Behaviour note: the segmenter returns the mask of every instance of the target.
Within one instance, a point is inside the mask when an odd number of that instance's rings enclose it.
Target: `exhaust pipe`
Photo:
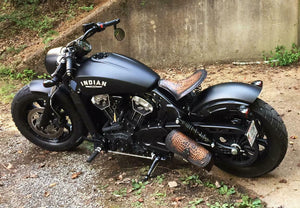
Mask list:
[[[172,152],[177,154],[181,156],[193,164],[199,167],[204,168],[209,171],[212,167],[213,163],[212,161],[212,157],[211,153],[199,144],[194,141],[184,134],[183,133],[176,130],[172,130],[167,136],[165,142],[167,148]]]

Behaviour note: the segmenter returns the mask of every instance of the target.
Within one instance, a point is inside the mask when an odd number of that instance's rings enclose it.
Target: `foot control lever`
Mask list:
[[[87,160],[87,162],[90,162],[88,163],[93,162],[91,161],[95,159],[95,158],[101,151],[102,150],[101,147],[96,147],[94,150],[94,151]]]

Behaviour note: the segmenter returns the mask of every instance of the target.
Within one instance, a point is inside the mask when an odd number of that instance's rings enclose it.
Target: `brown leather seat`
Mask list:
[[[183,97],[189,93],[201,84],[206,77],[207,73],[205,69],[200,69],[202,70],[197,70],[194,74],[185,79],[177,81],[161,80],[159,82],[159,87],[160,87],[166,90],[172,94],[175,98],[177,100],[181,99]]]

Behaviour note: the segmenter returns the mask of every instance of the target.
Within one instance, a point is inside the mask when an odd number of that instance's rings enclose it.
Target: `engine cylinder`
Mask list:
[[[167,148],[174,153],[181,155],[184,158],[196,166],[210,170],[212,166],[212,156],[210,152],[190,138],[181,132],[180,132],[176,130],[172,130],[167,136],[165,141],[166,145]]]

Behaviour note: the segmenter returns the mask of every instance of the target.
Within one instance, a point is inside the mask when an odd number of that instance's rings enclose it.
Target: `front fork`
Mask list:
[[[39,128],[43,130],[44,129],[49,125],[51,119],[52,121],[52,118],[53,120],[55,113],[58,119],[59,123],[61,123],[61,117],[59,113],[58,113],[54,110],[52,100],[53,102],[53,97],[57,91],[59,87],[55,86],[53,87],[52,87],[45,104],[44,111],[42,115],[41,116],[40,123],[36,126]]]

